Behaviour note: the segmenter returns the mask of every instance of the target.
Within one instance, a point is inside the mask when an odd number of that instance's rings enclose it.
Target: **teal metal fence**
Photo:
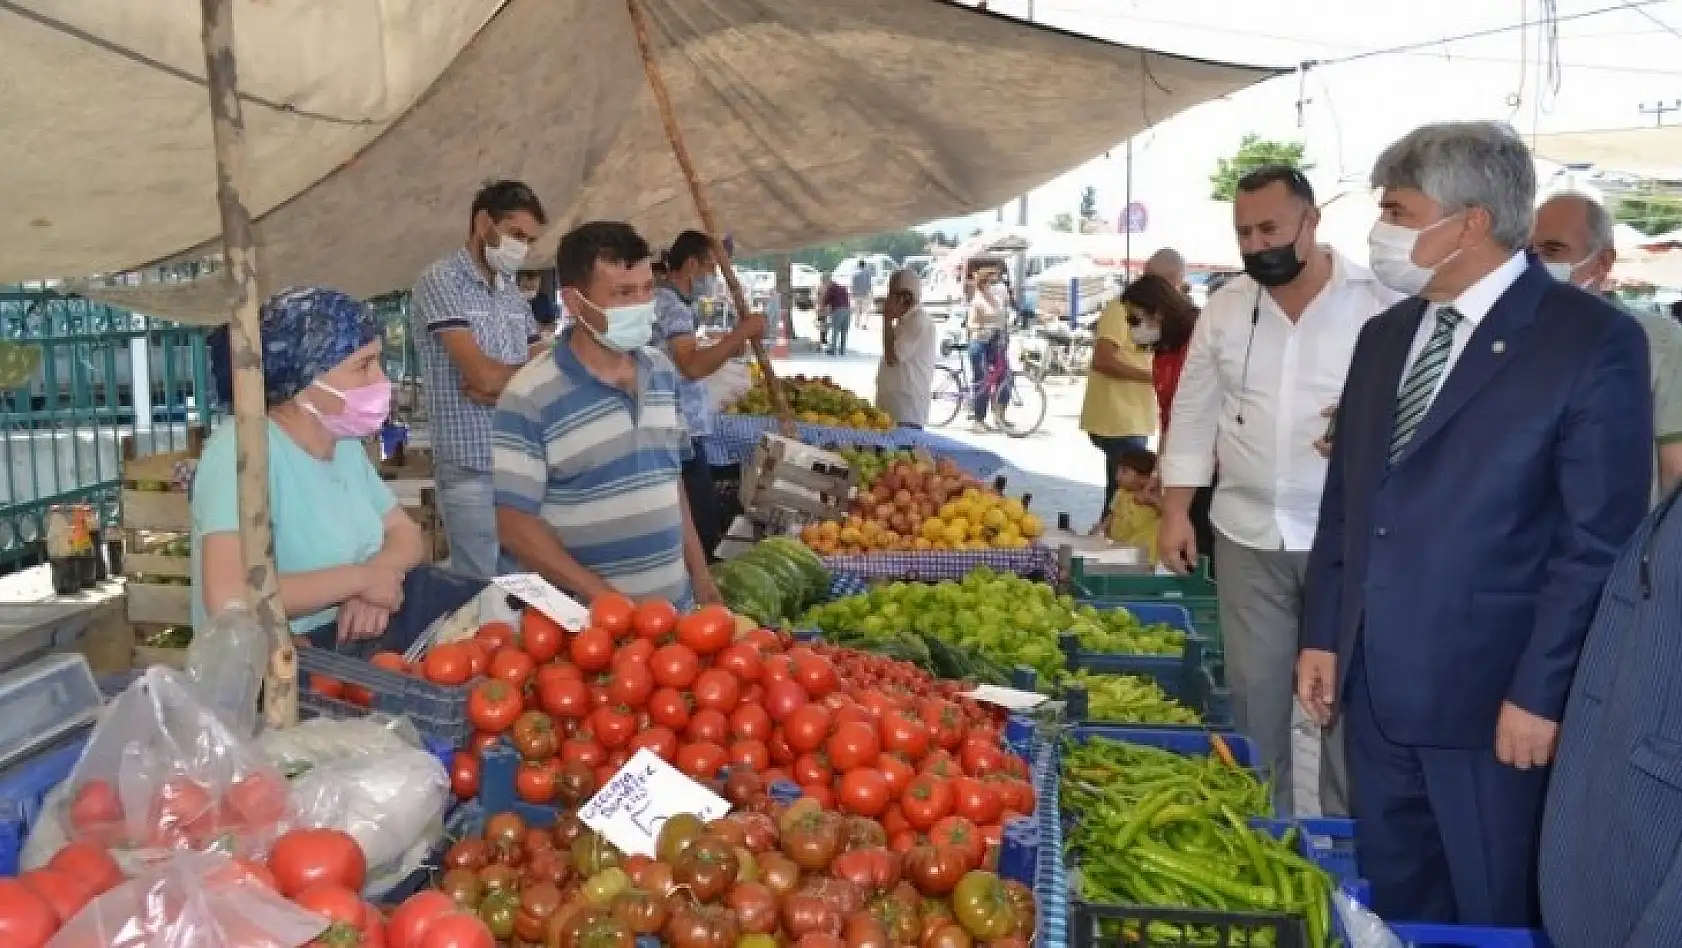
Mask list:
[[[93,503],[105,523],[116,523],[123,438],[133,436],[138,454],[185,449],[189,425],[209,425],[215,409],[203,329],[136,314],[38,286],[0,286],[0,339],[41,348],[41,368],[25,387],[0,393],[0,570],[5,572],[36,560],[48,507],[65,503]]]

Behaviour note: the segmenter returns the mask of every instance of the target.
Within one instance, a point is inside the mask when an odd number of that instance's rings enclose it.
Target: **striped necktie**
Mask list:
[[[1389,461],[1393,464],[1413,436],[1432,403],[1433,396],[1444,373],[1452,348],[1455,330],[1465,316],[1454,307],[1445,305],[1438,308],[1434,328],[1425,346],[1413,363],[1398,396],[1389,448]]]

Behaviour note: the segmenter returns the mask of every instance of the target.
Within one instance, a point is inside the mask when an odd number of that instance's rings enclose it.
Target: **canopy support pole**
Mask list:
[[[265,723],[270,727],[288,727],[297,721],[296,655],[280,599],[274,562],[268,479],[268,438],[260,330],[260,300],[256,245],[251,216],[241,197],[247,183],[247,154],[242,109],[237,94],[237,65],[234,47],[233,0],[201,0],[203,45],[217,168],[217,197],[223,233],[224,265],[233,286],[230,337],[237,462],[239,531],[249,597],[255,617],[270,639],[272,651],[263,687]]]
[[[649,86],[655,100],[668,142],[682,171],[702,225],[710,240],[713,255],[722,272],[738,315],[749,313],[747,299],[721,238],[712,206],[702,186],[677,121],[668,90],[654,56],[644,11],[639,0],[626,0],[629,15]],[[797,437],[791,413],[761,339],[755,338],[749,341],[783,436]]]

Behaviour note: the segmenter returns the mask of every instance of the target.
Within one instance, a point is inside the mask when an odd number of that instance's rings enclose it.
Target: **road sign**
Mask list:
[[[1140,202],[1133,202],[1128,204],[1124,210],[1118,223],[1118,231],[1125,233],[1142,233],[1147,229],[1149,220],[1146,206]]]

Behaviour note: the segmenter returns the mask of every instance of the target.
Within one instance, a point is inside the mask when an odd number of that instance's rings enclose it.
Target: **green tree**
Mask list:
[[[1214,170],[1210,177],[1212,200],[1229,201],[1235,199],[1237,180],[1252,169],[1268,164],[1285,164],[1306,172],[1314,166],[1303,161],[1305,144],[1300,142],[1286,142],[1264,139],[1254,133],[1244,135],[1233,157],[1218,159]]]
[[[862,254],[883,253],[899,261],[910,255],[929,253],[932,246],[938,246],[939,242],[930,236],[919,231],[908,229],[845,240],[801,249],[791,255],[793,262],[806,264],[826,273],[847,257]],[[771,269],[771,258],[764,255],[737,259],[737,266],[742,269]]]
[[[1097,201],[1097,189],[1092,186],[1087,186],[1082,189],[1079,207],[1079,215],[1082,222],[1090,222],[1096,220],[1098,216]]]
[[[1073,215],[1067,212],[1061,212],[1054,216],[1051,222],[1050,226],[1052,230],[1061,232],[1072,233],[1075,231],[1075,223]]]
[[[1616,206],[1613,213],[1615,219],[1632,227],[1649,236],[1655,236],[1682,228],[1682,198],[1663,195],[1626,195]]]

